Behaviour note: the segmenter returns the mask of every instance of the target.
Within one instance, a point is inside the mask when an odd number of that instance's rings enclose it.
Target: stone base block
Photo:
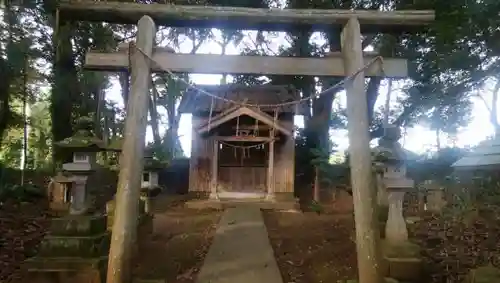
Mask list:
[[[385,276],[402,281],[418,282],[422,274],[422,261],[420,257],[420,248],[418,245],[408,242],[398,244],[390,243],[383,241],[382,244],[382,248],[384,259],[383,265]]]
[[[490,265],[491,266],[485,266],[479,267],[470,271],[465,280],[464,283],[495,283],[500,282],[500,269]]]
[[[238,205],[252,205],[257,207],[261,209],[278,210],[291,211],[300,211],[300,204],[296,201],[280,201],[276,200],[272,201],[268,201],[261,199],[223,199],[221,200],[195,200],[189,201],[185,203],[185,207],[192,209],[213,209],[220,210]]]
[[[61,283],[105,283],[105,278],[106,274],[98,270],[84,270],[86,271],[74,272],[33,272],[29,274],[29,281],[26,282],[35,283],[52,283],[56,282]]]
[[[49,203],[49,213],[53,216],[63,216],[68,214],[69,213],[70,205],[69,203],[62,203],[53,202]]]
[[[384,281],[386,283],[398,283],[398,281],[392,278],[385,278]],[[352,280],[340,281],[338,282],[340,283],[358,283],[358,280],[356,279],[350,279]]]
[[[205,209],[210,209],[221,210],[223,209],[223,205],[221,201],[217,200],[201,199],[197,199],[199,200],[195,200],[187,201],[184,205],[185,207],[189,209],[194,209],[198,210]]]
[[[420,282],[418,281],[421,277],[422,273],[422,260],[419,258],[390,258],[386,257],[383,259],[387,262],[385,264],[387,267],[386,271],[389,273],[385,275],[401,281]]]
[[[88,236],[100,234],[104,233],[106,230],[106,220],[105,216],[88,216],[84,215],[80,216],[69,216],[59,218],[55,218],[51,220],[51,225],[49,230],[51,236]]]
[[[382,243],[382,251],[384,256],[390,258],[419,258],[421,249],[418,245],[410,242],[406,242],[397,244],[393,243],[389,243],[386,239]]]
[[[37,256],[26,260],[23,267],[30,273],[34,273],[65,272],[72,272],[84,270],[92,270],[94,269],[101,270],[107,266],[107,261],[108,257],[104,256],[99,258],[87,258],[89,259],[81,258],[49,258],[41,257]]]
[[[133,279],[132,283],[167,283],[166,279]]]
[[[91,236],[81,236],[77,237],[73,236],[46,236],[41,243],[39,253],[38,255],[42,257],[81,257],[83,258],[98,257],[107,255],[110,247],[110,233],[105,232],[103,234]]]

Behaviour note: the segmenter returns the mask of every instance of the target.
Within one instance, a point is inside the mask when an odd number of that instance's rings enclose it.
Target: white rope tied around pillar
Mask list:
[[[208,131],[212,130],[211,129],[211,123],[213,111],[214,105],[214,98],[211,98],[211,103],[209,115],[208,127]]]
[[[200,93],[219,100],[229,103],[241,106],[250,107],[280,108],[281,107],[295,105],[307,101],[318,98],[321,96],[328,94],[337,89],[343,86],[346,82],[350,81],[362,72],[363,72],[374,64],[378,61],[381,62],[382,68],[381,70],[382,74],[385,74],[383,60],[383,56],[378,56],[374,58],[361,68],[352,74],[346,77],[342,80],[336,84],[321,92],[313,96],[307,97],[302,98],[297,100],[274,104],[258,104],[244,103],[236,101],[215,95],[203,89],[197,87],[192,83],[177,75],[170,69],[159,62],[154,60],[152,57],[147,54],[139,47],[135,46],[136,49],[140,52],[153,63],[157,65],[159,68],[168,73],[176,80],[177,80],[196,90]]]

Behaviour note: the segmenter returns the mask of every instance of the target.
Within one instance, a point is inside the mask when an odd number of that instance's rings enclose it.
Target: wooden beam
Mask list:
[[[278,138],[265,137],[261,137],[257,136],[258,137],[252,136],[216,136],[215,139],[219,141],[234,142],[266,142],[274,140],[277,140]]]
[[[367,105],[364,74],[362,72],[355,75],[353,79],[346,82],[348,130],[351,180],[354,207],[359,283],[378,283],[382,282],[378,241],[380,236],[376,220],[376,192],[373,180],[369,132],[368,106]],[[361,35],[357,18],[351,18],[342,32],[342,51],[345,57],[344,62],[347,75],[355,74],[363,65]]]
[[[127,24],[135,24],[141,16],[147,15],[153,18],[157,25],[162,25],[172,27],[210,27],[230,29],[266,30],[288,31],[302,27],[307,27],[317,30],[329,30],[333,26],[342,26],[352,17],[358,18],[365,32],[394,32],[411,31],[418,27],[418,31],[435,20],[435,11],[424,10],[420,11],[414,10],[388,11],[361,10],[309,9],[275,9],[232,7],[197,5],[188,6],[168,4],[144,4],[127,2],[66,0],[59,3],[59,15],[61,20],[103,22]]]
[[[131,73],[131,87],[130,96],[127,103],[127,112],[125,123],[123,149],[120,158],[120,168],[117,188],[115,217],[112,232],[106,282],[113,283],[131,282],[131,262],[135,245],[138,214],[139,191],[143,167],[149,96],[148,92],[151,80],[150,67],[150,61],[143,54],[137,53],[131,57],[132,66]],[[151,54],[156,30],[153,20],[147,16],[143,16],[138,23],[137,44],[147,54]]]
[[[292,136],[293,132],[287,129],[279,123],[279,120],[275,125],[273,117],[272,117],[265,113],[250,109],[246,107],[242,107],[237,110],[230,113],[225,116],[220,117],[216,117],[216,121],[209,124],[203,126],[198,129],[198,133],[203,134],[201,133],[206,133],[211,130],[226,122],[236,118],[240,116],[245,115],[249,116],[261,122],[273,127],[277,130],[288,136]]]
[[[256,125],[243,125],[230,127],[234,130],[238,129],[241,130],[255,130],[256,128],[259,130],[268,130],[272,128],[272,127],[266,124],[260,124]]]
[[[298,57],[254,56],[228,55],[200,54],[176,54],[164,51],[156,51],[151,58],[157,63],[152,65],[152,72],[164,72],[166,68],[173,72],[190,73],[235,74],[283,75],[331,76],[345,76],[343,60],[339,54],[332,54],[327,57],[312,57],[308,58]],[[129,63],[129,55],[125,52],[106,53],[91,51],[86,54],[85,68],[93,70],[112,71],[124,71],[128,69]],[[365,72],[366,76],[381,76],[395,78],[408,77],[407,59],[384,58],[383,63],[379,61],[373,63]],[[365,56],[364,65],[373,60],[374,56]]]
[[[240,105],[234,104],[234,105],[226,109],[222,112],[214,116],[212,116],[211,120],[210,118],[202,123],[199,124],[201,125],[194,125],[198,128],[208,127],[209,124],[213,125],[211,124],[217,123],[217,121],[237,110],[242,107]],[[244,103],[247,103],[245,102],[249,99],[243,99]]]

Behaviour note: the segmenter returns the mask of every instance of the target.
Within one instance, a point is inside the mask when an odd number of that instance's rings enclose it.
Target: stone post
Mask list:
[[[88,208],[87,205],[87,184],[88,176],[84,175],[79,175],[76,174],[72,177],[73,181],[73,185],[71,190],[70,215],[82,215],[86,213]]]
[[[434,212],[440,212],[444,206],[445,205],[443,188],[439,187],[434,187],[427,190],[427,201],[426,206],[427,210]]]
[[[383,175],[379,173],[375,173],[376,182],[377,190],[377,195],[378,205],[383,207],[387,207],[388,205],[388,194],[385,185],[383,181]]]
[[[388,191],[388,200],[389,206],[388,217],[387,221],[386,226],[385,236],[389,243],[393,244],[404,243],[408,240],[408,233],[405,220],[403,216],[403,203],[405,191],[393,190]]]

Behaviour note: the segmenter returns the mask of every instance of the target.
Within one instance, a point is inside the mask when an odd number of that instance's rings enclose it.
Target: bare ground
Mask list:
[[[352,215],[334,214],[318,215],[314,213],[293,213],[265,211],[264,216],[269,235],[284,282],[304,283],[315,282],[336,282],[340,280],[353,279],[357,277],[357,266]]]
[[[181,198],[176,199],[160,197],[153,205],[155,211],[154,222],[154,230],[151,236],[139,243],[139,256],[135,264],[135,276],[142,279],[165,279],[170,283],[190,283],[194,282],[210,245],[215,231],[215,227],[218,222],[221,212],[213,210],[195,210],[184,208],[183,205],[184,200]]]

